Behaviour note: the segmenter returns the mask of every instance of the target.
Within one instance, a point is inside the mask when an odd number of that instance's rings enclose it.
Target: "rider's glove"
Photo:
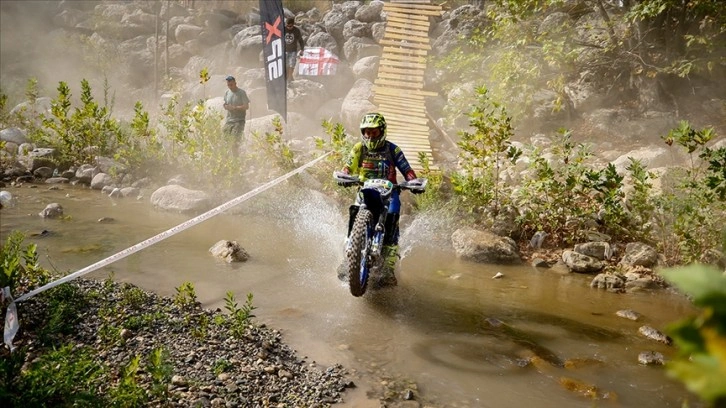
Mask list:
[[[421,186],[423,185],[423,181],[421,179],[417,178],[416,179],[410,180],[407,184],[414,186]],[[411,189],[410,191],[414,194],[421,194],[426,190],[422,189]]]

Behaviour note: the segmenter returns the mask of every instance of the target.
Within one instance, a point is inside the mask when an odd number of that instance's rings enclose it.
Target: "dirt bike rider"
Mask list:
[[[392,142],[386,140],[386,120],[380,113],[368,113],[363,116],[360,123],[361,141],[355,144],[350,152],[342,172],[351,175],[358,175],[362,181],[369,179],[386,179],[395,184],[397,180],[396,168],[402,173],[407,181],[416,180],[417,176],[400,148]],[[398,223],[400,215],[400,204],[399,191],[393,191],[385,223],[385,231],[383,253],[385,261],[381,285],[396,285],[396,279],[393,273],[398,257],[398,242],[399,234]],[[356,204],[350,207],[349,234],[358,211],[360,202],[357,200]]]

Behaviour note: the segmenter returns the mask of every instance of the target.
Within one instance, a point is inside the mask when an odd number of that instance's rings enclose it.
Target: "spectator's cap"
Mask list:
[[[286,25],[291,26],[295,24],[295,18],[293,17],[288,17],[286,21]]]
[[[235,78],[232,76],[230,75],[225,78],[227,82],[228,81],[235,81]]]

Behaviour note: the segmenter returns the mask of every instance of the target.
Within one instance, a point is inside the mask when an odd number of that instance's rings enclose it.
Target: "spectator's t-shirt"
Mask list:
[[[288,53],[293,52],[297,52],[299,45],[300,50],[304,49],[305,44],[304,43],[301,32],[299,28],[295,26],[290,30],[286,29],[285,34],[285,52]]]
[[[226,90],[224,97],[224,103],[231,105],[239,105],[248,104],[250,101],[245,91],[238,87],[237,90],[233,91],[229,89]],[[227,110],[226,123],[230,123],[243,122],[246,120],[246,110]]]

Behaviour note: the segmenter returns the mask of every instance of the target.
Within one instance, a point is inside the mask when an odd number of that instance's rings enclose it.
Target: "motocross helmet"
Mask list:
[[[379,113],[368,113],[363,116],[360,123],[361,137],[363,144],[370,150],[375,150],[380,148],[385,144],[386,136],[386,122],[384,117]],[[376,128],[380,129],[380,133],[378,137],[372,138],[365,134],[365,130],[370,128]]]

